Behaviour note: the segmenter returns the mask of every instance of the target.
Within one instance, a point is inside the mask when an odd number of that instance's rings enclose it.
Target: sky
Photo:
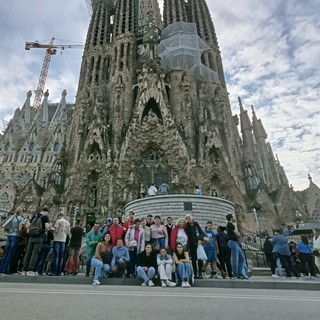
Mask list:
[[[290,184],[298,191],[309,187],[308,174],[312,176],[313,182],[320,185],[320,36],[320,11],[319,0],[266,0],[262,1],[246,0],[237,1],[231,0],[207,0],[219,41],[233,114],[240,114],[237,98],[241,97],[245,108],[249,110],[254,106],[257,117],[261,119],[268,135],[268,140],[286,172]],[[25,50],[25,42],[37,40],[44,44],[49,43],[53,36],[56,44],[84,44],[90,19],[90,14],[85,0],[12,0],[0,2],[0,119],[10,120],[16,108],[22,106],[26,98],[27,91],[36,89],[45,53],[44,49]],[[75,99],[79,76],[82,54],[82,49],[57,50],[57,55],[52,57],[45,89],[50,91],[49,101],[60,102],[62,90],[67,89],[67,101],[73,103]],[[161,7],[164,1],[159,1]]]

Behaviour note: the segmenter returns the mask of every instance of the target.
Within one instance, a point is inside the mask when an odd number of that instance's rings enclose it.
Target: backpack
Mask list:
[[[29,228],[29,235],[31,236],[35,236],[39,235],[42,231],[42,221],[41,217],[37,217],[32,220],[32,221]]]

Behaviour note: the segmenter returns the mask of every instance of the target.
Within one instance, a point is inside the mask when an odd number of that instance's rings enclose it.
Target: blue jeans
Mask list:
[[[12,261],[15,256],[18,247],[19,241],[20,243],[20,238],[16,236],[8,235],[6,244],[5,253],[1,262],[0,268],[0,272],[7,273],[5,272],[9,272],[9,268]]]
[[[229,239],[228,244],[228,245],[231,250],[232,262],[232,277],[236,277],[239,275],[241,275],[245,277],[248,277],[245,266],[245,257],[243,252],[240,246],[238,241],[230,240]]]
[[[189,280],[192,275],[193,270],[192,268],[192,264],[189,262],[179,262],[176,266],[176,273],[178,280],[186,281],[190,281]]]
[[[110,273],[110,265],[108,264],[103,264],[103,262],[98,259],[94,256],[91,260],[91,264],[95,269],[94,279],[92,280],[99,280],[99,277],[104,276],[102,275],[106,274]]]
[[[157,244],[155,243],[159,243],[160,247],[161,248],[165,248],[165,237],[161,237],[163,238],[152,238],[151,241],[152,245]]]
[[[51,248],[51,245],[47,243],[46,243],[42,245],[40,253],[38,257],[37,266],[36,268],[39,274],[42,274],[44,269],[47,257],[49,252]]]
[[[141,278],[145,282],[146,282],[153,279],[155,275],[156,272],[154,267],[149,267],[146,273],[145,271],[144,271],[142,266],[138,266],[137,269],[137,277]]]
[[[59,275],[63,270],[62,271],[62,266],[64,262],[64,258],[65,242],[54,241],[53,244],[53,258],[51,268],[51,272],[54,274]]]

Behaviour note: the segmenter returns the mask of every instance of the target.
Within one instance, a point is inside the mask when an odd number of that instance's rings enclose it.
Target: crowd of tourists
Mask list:
[[[158,216],[149,215],[143,219],[136,218],[134,212],[129,212],[127,219],[122,223],[118,217],[107,217],[103,224],[95,223],[84,237],[84,230],[79,219],[72,228],[69,222],[62,213],[58,214],[56,221],[50,223],[46,206],[34,215],[30,220],[23,217],[23,212],[20,208],[1,225],[7,231],[7,239],[0,265],[0,274],[12,274],[17,273],[28,276],[49,275],[47,276],[77,275],[80,267],[80,258],[85,261],[85,277],[93,276],[92,285],[99,285],[102,277],[139,278],[142,286],[154,286],[154,280],[158,278],[162,287],[169,287],[180,286],[186,288],[192,286],[194,279],[213,278],[248,279],[251,275],[251,271],[247,266],[244,252],[241,243],[241,236],[235,225],[235,216],[231,214],[226,215],[227,225],[215,227],[213,221],[208,221],[203,228],[189,213],[175,221],[169,216],[165,220]],[[281,271],[284,267],[287,277],[295,276],[299,278],[301,274],[287,257],[291,254],[287,239],[281,232],[271,240],[272,272],[274,277],[282,276]],[[304,239],[298,244],[297,251],[305,268],[302,272],[315,276],[316,272],[313,263],[313,256],[320,247],[320,237],[316,229],[312,248]],[[315,257],[316,265],[319,269],[319,258]]]

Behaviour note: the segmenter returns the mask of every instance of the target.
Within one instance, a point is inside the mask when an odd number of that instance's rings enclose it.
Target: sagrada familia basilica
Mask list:
[[[252,207],[256,208],[268,227],[304,220],[308,221],[320,215],[320,189],[310,180],[310,186],[306,191],[295,192],[289,183],[284,170],[267,140],[267,134],[253,107],[248,111],[239,97],[239,115],[232,114],[216,32],[205,0],[165,0],[162,17],[157,0],[92,0],[92,16],[87,35],[75,104],[66,103],[67,90],[62,92],[61,101],[55,104],[48,102],[48,92],[45,93],[40,108],[34,108],[31,104],[31,91],[28,92],[23,107],[17,108],[5,132],[0,137],[0,213],[8,213],[20,205],[30,213],[40,206],[47,205],[52,215],[62,210],[71,218],[80,217],[85,221],[94,216],[120,214],[127,203],[141,196],[153,182],[158,185],[164,182],[169,183],[172,194],[192,194],[195,186],[199,184],[205,196],[217,195],[235,204],[238,221],[245,226],[250,224]]]

